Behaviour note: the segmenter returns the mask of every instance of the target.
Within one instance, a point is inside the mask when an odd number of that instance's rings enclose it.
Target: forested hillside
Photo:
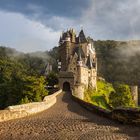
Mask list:
[[[121,82],[132,85],[140,85],[140,41],[114,41],[110,40],[102,41],[99,40],[94,42],[95,49],[96,49],[98,65],[98,76],[100,76],[104,78],[109,82]],[[58,58],[58,48],[56,47],[50,51],[49,54],[51,54],[51,55],[53,59],[55,69],[57,69],[56,66],[56,61]]]
[[[0,109],[4,108],[10,105],[43,100],[41,99],[49,93],[44,88],[46,84],[46,79],[42,75],[44,72],[46,64],[49,62],[54,65],[53,66],[54,71],[57,72],[57,60],[59,56],[58,51],[58,47],[54,47],[52,50],[44,52],[37,52],[28,54],[20,53],[13,49],[4,47],[0,47]],[[98,76],[104,77],[106,81],[111,82],[121,82],[132,85],[140,85],[140,41],[130,41],[126,42],[112,41],[95,41],[94,43],[97,54],[98,66]],[[56,76],[52,74],[48,79],[48,83],[52,83],[52,77]],[[55,81],[56,83],[56,78]]]
[[[112,82],[117,81],[122,82],[133,85],[140,85],[140,41],[129,41],[125,42],[113,41],[95,41],[95,45],[97,54],[98,62],[98,75],[104,77],[107,81]]]
[[[26,54],[18,52],[16,50],[8,48],[2,47],[0,47],[0,109],[2,109],[10,105],[20,104],[25,103],[37,101],[41,101],[44,97],[44,96],[48,95],[48,91],[45,88],[46,84],[46,78],[42,75],[45,68],[46,64],[49,60],[51,61],[47,52],[45,57],[45,52],[43,58],[38,56],[39,53],[35,54]]]

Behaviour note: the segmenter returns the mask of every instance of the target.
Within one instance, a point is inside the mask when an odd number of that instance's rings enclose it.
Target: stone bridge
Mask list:
[[[57,96],[57,103],[53,106],[47,110],[32,116],[23,118],[0,123],[0,140],[126,140],[130,139],[139,140],[140,138],[140,128],[130,125],[123,125],[102,117],[96,115],[92,113],[91,113],[80,106],[70,98],[70,93],[68,92],[64,92]]]

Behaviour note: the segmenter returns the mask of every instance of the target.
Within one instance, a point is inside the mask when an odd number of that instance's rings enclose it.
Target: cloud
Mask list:
[[[29,46],[35,46],[33,50],[38,50],[51,48],[55,45],[57,45],[58,40],[60,32],[68,28],[72,27],[79,31],[82,24],[86,34],[91,36],[96,40],[100,39],[101,40],[112,39],[117,40],[121,40],[140,39],[140,9],[139,11],[140,4],[140,0],[115,0],[117,1],[111,0],[74,0],[76,1],[68,0],[60,0],[59,3],[54,0],[30,0],[26,1],[12,0],[0,0],[0,8],[2,11],[8,11],[9,16],[4,12],[0,16],[2,23],[0,28],[2,28],[2,24],[4,24],[3,27],[7,27],[1,31],[5,32],[0,36],[1,42],[4,41],[10,45],[14,46],[15,45],[21,46],[22,50],[26,51],[24,46],[28,46],[29,52],[33,49]],[[12,24],[9,26],[9,22]],[[17,42],[15,41],[17,37]]]
[[[138,0],[132,1],[134,0],[116,0],[118,1],[110,0],[103,0],[97,1],[99,0],[92,0],[89,8],[83,11],[83,15],[81,17],[81,21],[85,27],[86,29],[87,27],[88,32],[92,30],[93,33],[89,33],[92,34],[98,39],[114,39],[119,40],[132,39],[136,39],[140,38],[140,26],[139,28],[140,20],[140,11],[139,9],[140,5],[140,1]]]
[[[131,40],[132,41],[128,41],[124,43],[117,43],[119,44],[117,45],[122,47],[118,47],[117,50],[117,55],[116,56],[120,58],[118,59],[125,59],[126,61],[130,61],[131,58],[137,55],[140,55],[140,40],[135,41]]]
[[[39,22],[27,19],[27,18],[20,14],[14,13],[12,13],[0,12],[0,19],[1,17],[0,28],[1,33],[0,36],[0,44],[16,48],[17,50],[26,52],[41,51],[47,50],[51,48],[52,48],[58,44],[59,34],[60,36],[60,31],[55,31],[52,29],[46,26],[45,26]]]
[[[33,15],[38,12],[38,7],[41,8],[40,12],[41,12],[45,19],[46,16],[44,15],[49,15],[54,16],[52,15],[57,15],[65,17],[69,17],[69,18],[73,17],[80,16],[82,9],[84,9],[89,6],[89,2],[90,0],[71,0],[59,0],[59,2],[55,0],[26,0],[22,1],[16,0],[1,0],[0,3],[0,7],[2,10],[6,10],[15,12],[19,12],[28,15]]]

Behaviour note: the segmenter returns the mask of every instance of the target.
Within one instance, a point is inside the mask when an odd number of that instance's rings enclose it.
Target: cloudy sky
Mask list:
[[[108,39],[121,40],[140,39],[140,0],[0,0],[0,45],[2,45],[10,47],[15,48],[20,51],[27,52],[41,51],[48,50],[52,48],[58,44],[58,40],[60,35],[63,30],[67,30],[69,28],[74,28],[78,32],[82,27],[87,35],[89,35],[95,40],[106,40]]]

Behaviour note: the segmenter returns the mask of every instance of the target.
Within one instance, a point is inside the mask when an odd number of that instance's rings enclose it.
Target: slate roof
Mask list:
[[[86,38],[83,30],[81,30],[79,34],[78,39],[79,42],[77,43],[86,43],[87,41],[87,39]]]
[[[78,53],[76,54],[82,58],[85,58],[85,55],[83,50],[81,46],[78,46],[74,48],[73,54],[74,56],[74,53]]]
[[[94,62],[90,54],[87,59],[87,63],[86,64],[89,69],[93,68],[94,66]]]
[[[82,52],[79,46],[77,52],[78,57],[77,61],[82,61]]]

